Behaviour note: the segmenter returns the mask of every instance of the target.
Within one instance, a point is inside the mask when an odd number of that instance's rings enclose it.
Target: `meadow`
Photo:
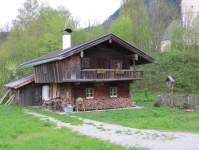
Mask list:
[[[191,114],[187,115],[184,110],[180,110],[172,108],[164,107],[162,107],[158,108],[152,106],[154,102],[150,102],[138,101],[137,104],[139,106],[144,106],[144,108],[138,109],[113,110],[98,111],[88,112],[84,112],[73,114],[74,115],[78,117],[85,118],[98,121],[125,126],[128,127],[136,128],[141,129],[150,129],[165,130],[193,132],[199,132],[199,112],[193,112],[193,114]]]
[[[3,149],[26,150],[33,150],[37,149],[44,150],[48,149],[51,150],[57,149],[58,150],[68,150],[66,149],[74,150],[78,149],[79,150],[103,150],[107,149],[111,150],[116,149],[122,150],[127,149],[119,145],[115,145],[111,144],[107,141],[102,141],[98,139],[83,135],[79,135],[79,133],[71,131],[71,129],[64,127],[60,129],[55,129],[56,124],[49,121],[41,121],[39,117],[34,117],[33,115],[29,115],[25,113],[22,107],[9,105],[10,106],[0,105],[0,149],[5,150]],[[65,115],[59,115],[63,118],[68,118],[64,121],[73,123],[78,121],[75,119],[71,120]],[[138,149],[136,148],[128,148],[131,150]],[[50,115],[52,113],[46,112]]]

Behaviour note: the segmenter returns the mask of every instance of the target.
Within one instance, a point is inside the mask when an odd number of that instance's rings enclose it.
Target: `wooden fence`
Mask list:
[[[176,107],[180,109],[184,108],[183,107],[183,103],[188,103],[190,109],[195,109],[197,107],[198,109],[199,105],[199,95],[186,94],[184,95],[179,95],[173,96],[173,102],[172,99],[171,95],[160,95],[157,97],[157,101],[158,101],[160,105],[165,106]]]

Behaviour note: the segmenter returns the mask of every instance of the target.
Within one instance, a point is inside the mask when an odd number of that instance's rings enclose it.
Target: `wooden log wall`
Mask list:
[[[81,68],[84,69],[96,69],[100,68],[107,69],[115,69],[115,60],[121,60],[122,62],[122,69],[130,69],[130,63],[127,59],[128,53],[125,53],[127,52],[121,50],[117,50],[113,48],[109,48],[105,45],[98,45],[100,46],[96,46],[84,51],[84,58],[90,58],[90,68]]]
[[[61,64],[61,61],[56,61],[52,62],[36,66],[34,68],[35,79],[35,83],[51,83],[62,82],[63,80],[63,76]],[[44,71],[44,65],[46,66],[46,74]]]
[[[65,58],[65,59],[61,61],[63,72],[63,77],[66,79],[80,79],[81,62],[80,54],[81,53],[78,53],[71,56],[72,57]]]
[[[63,82],[63,78],[68,79],[79,79],[80,77],[81,62],[80,53],[78,53],[59,61],[56,61],[40,65],[34,67],[35,81],[37,83],[59,83]],[[46,66],[46,72],[45,74],[44,65]]]
[[[33,83],[30,83],[26,85],[17,89],[12,89],[11,94],[14,94],[15,96],[15,98],[20,106],[26,107],[27,106],[36,106],[40,103],[37,102],[41,99],[42,93],[42,85]]]
[[[79,97],[86,99],[86,88],[94,88],[94,99],[106,98],[110,98],[110,87],[117,87],[117,98],[126,98],[130,97],[130,95],[129,86],[130,82],[105,82],[104,85],[100,85],[103,83],[80,83],[80,85],[76,85],[74,91],[75,95],[74,99],[76,100]]]

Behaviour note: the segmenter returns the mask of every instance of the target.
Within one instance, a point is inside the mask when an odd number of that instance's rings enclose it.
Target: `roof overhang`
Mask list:
[[[28,76],[22,78],[6,84],[5,83],[4,87],[12,88],[16,89],[26,85],[30,83],[35,81],[34,74],[32,74]]]
[[[54,57],[56,58],[52,58],[39,61],[34,62],[27,64],[23,65],[23,64],[20,65],[20,69],[28,68],[29,67],[36,66],[41,64],[45,64],[46,63],[56,61],[61,59],[58,57]]]

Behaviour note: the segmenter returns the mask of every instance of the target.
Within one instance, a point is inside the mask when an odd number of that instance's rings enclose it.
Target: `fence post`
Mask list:
[[[162,102],[162,100],[161,95],[158,95],[157,100],[158,101],[160,106],[161,106]]]

